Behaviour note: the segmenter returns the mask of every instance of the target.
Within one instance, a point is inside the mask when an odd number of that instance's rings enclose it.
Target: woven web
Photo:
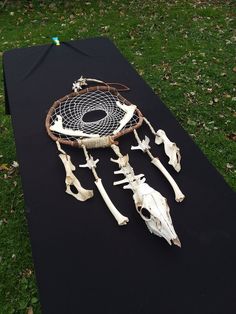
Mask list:
[[[90,134],[97,134],[100,136],[105,136],[112,135],[113,131],[117,130],[123,117],[125,116],[126,112],[117,106],[116,101],[118,101],[123,104],[120,98],[108,91],[104,91],[96,90],[97,91],[92,91],[72,97],[70,97],[64,101],[60,103],[59,107],[56,107],[51,117],[51,124],[52,126],[57,119],[57,115],[61,115],[62,119],[63,128],[68,128],[74,130],[79,130],[85,133]],[[84,121],[83,118],[87,113],[92,111],[96,111],[101,110],[105,112],[106,116],[96,121],[88,122]],[[138,123],[139,117],[134,113],[132,117],[129,121],[124,127],[123,129],[131,127]],[[57,132],[53,132],[56,136],[65,139],[70,140],[74,140],[78,139],[78,137],[59,134]]]

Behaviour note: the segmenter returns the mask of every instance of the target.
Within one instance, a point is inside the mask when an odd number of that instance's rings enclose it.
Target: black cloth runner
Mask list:
[[[28,221],[32,250],[43,313],[50,314],[103,314],[212,313],[236,313],[235,243],[236,237],[236,196],[220,175],[213,167],[166,107],[108,39],[96,38],[85,40],[63,43],[59,46],[51,45],[17,49],[4,53],[3,63],[6,100],[6,110],[11,112],[17,152],[25,199],[26,214]],[[168,160],[161,147],[152,144],[154,155],[158,155],[166,167],[176,180],[186,196],[183,203],[176,203],[170,186],[161,173],[150,163],[149,158],[140,151],[130,151],[130,145],[136,145],[134,137],[130,134],[120,139],[120,148],[123,154],[129,153],[131,162],[136,174],[145,173],[148,183],[167,197],[175,229],[182,243],[182,248],[170,247],[165,240],[150,234],[144,223],[136,212],[130,190],[123,190],[121,186],[112,186],[113,181],[123,178],[112,173],[119,168],[109,160],[116,157],[110,148],[93,150],[93,156],[100,159],[96,169],[114,203],[130,220],[127,226],[119,227],[106,207],[93,182],[93,177],[89,169],[78,168],[79,164],[85,163],[82,151],[77,149],[63,147],[70,156],[77,169],[76,174],[85,188],[94,189],[95,197],[85,202],[80,202],[65,193],[65,173],[54,142],[46,134],[44,123],[47,112],[54,101],[70,92],[73,81],[82,75],[110,82],[123,83],[129,87],[130,91],[122,93],[124,97],[136,104],[157,129],[163,128],[170,138],[176,142],[181,149],[182,155],[182,170],[178,174],[167,164]],[[148,129],[144,127],[140,132],[142,136],[146,134],[154,140]]]

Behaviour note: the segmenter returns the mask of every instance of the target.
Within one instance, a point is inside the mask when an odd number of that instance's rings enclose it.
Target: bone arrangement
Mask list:
[[[128,155],[122,155],[118,146],[117,139],[130,132],[134,134],[138,146],[131,146],[131,150],[140,150],[150,158],[152,164],[159,169],[172,187],[176,201],[181,202],[185,197],[176,182],[158,158],[153,156],[149,145],[150,139],[146,136],[142,141],[138,134],[137,129],[145,123],[154,137],[157,145],[163,144],[165,153],[169,158],[169,163],[178,173],[181,169],[181,158],[180,151],[176,144],[170,141],[164,131],[160,129],[156,131],[148,120],[143,116],[138,107],[123,97],[119,92],[129,90],[125,85],[114,83],[106,83],[96,79],[82,77],[73,83],[73,92],[54,102],[46,117],[46,127],[48,135],[55,141],[59,152],[59,156],[64,166],[66,174],[65,182],[66,186],[66,192],[81,202],[93,197],[93,191],[83,188],[74,173],[76,169],[71,160],[70,156],[62,149],[61,144],[81,148],[87,162],[79,167],[88,167],[92,172],[95,180],[94,182],[105,203],[119,225],[126,225],[129,221],[128,217],[122,215],[112,202],[103,185],[102,181],[97,172],[98,159],[94,159],[92,155],[88,153],[88,149],[103,147],[111,147],[117,159],[111,158],[111,161],[117,164],[120,169],[113,173],[123,175],[125,178],[112,184],[117,185],[125,184],[122,189],[131,189],[133,193],[133,198],[137,212],[144,221],[150,232],[165,239],[170,244],[174,244],[181,247],[181,243],[174,229],[167,200],[157,191],[147,183],[144,174],[136,175],[130,163]],[[100,110],[104,115],[94,121],[86,121],[86,116]],[[90,82],[100,84],[95,86],[87,87]]]

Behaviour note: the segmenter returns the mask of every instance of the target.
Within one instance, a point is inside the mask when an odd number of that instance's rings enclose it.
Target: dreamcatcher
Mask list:
[[[181,246],[179,239],[174,229],[170,215],[167,200],[157,191],[147,184],[144,174],[136,175],[130,164],[128,155],[122,155],[119,149],[117,139],[122,136],[128,133],[133,132],[138,145],[130,147],[133,150],[140,150],[149,156],[152,164],[156,166],[163,174],[172,186],[175,195],[175,199],[178,203],[183,200],[184,196],[177,184],[158,158],[153,156],[150,150],[149,139],[146,135],[145,139],[141,140],[138,134],[137,129],[145,122],[155,137],[155,143],[159,145],[163,142],[165,152],[169,159],[169,164],[173,166],[178,173],[181,169],[180,162],[181,156],[178,148],[175,143],[170,141],[163,130],[155,131],[150,122],[145,118],[137,107],[120,95],[118,91],[124,91],[129,89],[125,86],[120,84],[105,83],[99,80],[93,79],[87,79],[82,77],[73,84],[73,92],[54,102],[47,115],[46,120],[46,127],[48,134],[56,143],[60,153],[59,156],[65,168],[66,176],[65,180],[66,188],[66,192],[80,201],[85,201],[93,196],[93,190],[88,190],[83,188],[73,172],[76,170],[69,155],[62,149],[61,144],[68,145],[82,149],[87,163],[79,166],[89,168],[92,172],[94,176],[96,186],[107,206],[119,225],[125,225],[129,220],[126,216],[122,215],[113,204],[104,187],[102,181],[97,172],[97,167],[98,159],[94,159],[92,155],[88,153],[88,149],[104,147],[111,147],[118,159],[111,158],[111,161],[117,163],[119,168],[114,174],[122,174],[125,178],[112,184],[116,185],[125,184],[124,189],[131,189],[133,193],[133,198],[137,211],[146,224],[150,232],[166,239],[170,245],[173,243],[178,246]],[[96,111],[104,115],[94,121],[87,121],[86,116]],[[95,86],[84,88],[90,82],[94,82],[102,85]]]

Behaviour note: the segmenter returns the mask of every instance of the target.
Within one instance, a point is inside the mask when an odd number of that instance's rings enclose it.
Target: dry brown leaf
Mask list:
[[[233,69],[233,72],[236,72],[236,65]]]
[[[227,138],[231,140],[236,141],[236,132],[234,132],[229,134],[228,133]]]
[[[27,308],[27,314],[33,314],[33,310],[32,306],[31,306]]]

